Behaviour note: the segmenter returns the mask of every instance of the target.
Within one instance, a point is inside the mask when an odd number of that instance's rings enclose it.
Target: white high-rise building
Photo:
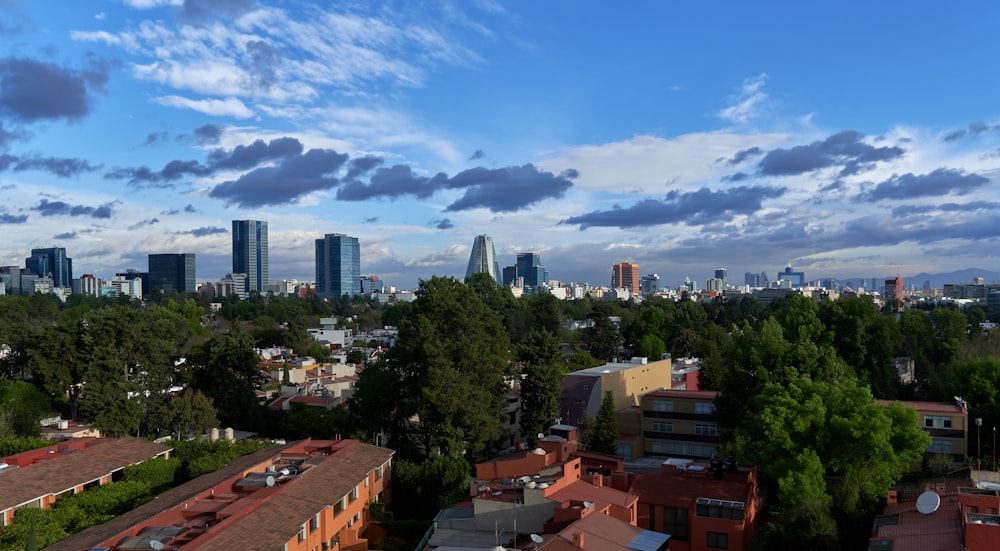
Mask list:
[[[501,284],[501,274],[497,260],[494,246],[492,238],[486,235],[480,235],[475,238],[466,274],[466,278],[470,277],[475,273],[488,273],[498,284]]]

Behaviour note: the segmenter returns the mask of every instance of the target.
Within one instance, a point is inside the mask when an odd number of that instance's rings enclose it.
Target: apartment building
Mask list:
[[[671,362],[669,358],[657,361],[650,362],[644,357],[636,357],[627,362],[614,362],[593,368],[580,370],[566,374],[561,381],[562,392],[559,400],[562,414],[562,423],[577,426],[585,414],[596,418],[604,391],[611,391],[614,397],[616,410],[639,404],[640,397],[647,392],[663,387],[669,387],[672,383]]]
[[[667,390],[661,389],[646,393],[641,398],[641,433],[643,444],[643,451],[647,454],[699,458],[710,458],[717,455],[718,443],[718,426],[715,417],[714,400],[718,392],[711,391]]]
[[[930,454],[941,454],[956,462],[962,462],[969,451],[969,434],[970,430],[967,406],[963,400],[955,403],[940,402],[900,401],[905,406],[915,409],[919,416],[919,426],[931,436],[932,441],[925,453]],[[882,399],[881,403],[887,405],[893,403]]]

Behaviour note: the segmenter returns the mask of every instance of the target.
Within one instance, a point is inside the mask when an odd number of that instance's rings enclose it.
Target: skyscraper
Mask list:
[[[233,220],[232,225],[232,257],[233,273],[241,273],[246,274],[246,284],[245,295],[255,292],[263,295],[267,290],[269,274],[268,265],[268,225],[267,221],[245,220]]]
[[[151,292],[159,291],[165,293],[179,292],[183,293],[196,292],[195,259],[195,253],[185,253],[181,254],[148,254],[148,278]]]
[[[526,288],[530,288],[532,293],[548,283],[548,273],[545,267],[541,264],[540,257],[537,253],[518,253],[516,261],[516,276],[524,278],[523,283]]]
[[[62,247],[53,247],[51,248],[32,248],[30,257],[25,260],[26,267],[30,272],[42,277],[52,277],[53,287],[70,287],[72,279],[72,260],[66,257],[66,250]]]
[[[324,298],[338,298],[346,295],[353,297],[361,293],[360,247],[358,238],[336,233],[326,234],[324,238],[315,240],[316,290],[317,296]]]
[[[488,273],[498,284],[502,284],[500,278],[501,274],[497,260],[494,245],[491,237],[484,235],[478,235],[474,241],[465,278],[471,277],[475,273]]]
[[[615,289],[625,288],[634,294],[639,294],[640,290],[639,281],[639,268],[637,264],[628,261],[613,265],[612,276],[612,283],[611,287]]]

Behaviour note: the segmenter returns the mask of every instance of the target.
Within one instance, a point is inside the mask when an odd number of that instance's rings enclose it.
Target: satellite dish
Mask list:
[[[584,501],[583,504],[584,507],[588,509],[593,509],[594,505],[593,503],[588,501]]]
[[[530,538],[532,542],[536,543],[536,544],[545,542],[544,541],[544,540],[540,535],[534,534],[530,534]]]
[[[919,512],[926,515],[935,512],[940,505],[940,497],[936,492],[929,490],[924,492],[918,497],[916,507]]]
[[[159,550],[163,549],[164,545],[161,541],[153,539],[149,543],[150,548],[155,550]]]
[[[537,439],[543,439],[545,438],[545,434],[541,432],[540,431],[537,435]]]

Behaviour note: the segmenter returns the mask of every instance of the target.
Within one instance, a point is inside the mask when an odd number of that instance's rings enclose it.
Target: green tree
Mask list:
[[[12,381],[0,377],[0,437],[38,437],[40,430],[39,420],[51,412],[51,402],[48,396],[41,392],[29,383],[22,381]]]
[[[653,361],[659,360],[665,352],[666,346],[662,339],[655,335],[650,334],[642,337],[637,350],[639,356],[643,356]]]
[[[522,376],[520,388],[522,400],[521,430],[533,445],[537,434],[542,433],[551,425],[560,414],[559,397],[561,393],[560,382],[566,370],[559,362],[560,353],[558,340],[548,331],[532,330],[517,349],[517,358],[522,364]]]
[[[618,431],[614,405],[614,394],[610,391],[605,391],[602,396],[601,404],[588,439],[588,450],[614,455],[617,451]]]
[[[584,329],[583,342],[590,354],[596,358],[608,362],[619,355],[623,340],[611,318],[611,307],[606,303],[597,303],[589,318],[592,323],[590,327]]]
[[[504,421],[505,395],[509,388],[507,379],[512,376],[510,344],[498,314],[490,309],[470,287],[452,278],[435,277],[421,282],[411,315],[399,326],[399,342],[390,352],[390,363],[402,382],[420,420],[415,428],[419,439],[417,457],[426,457],[436,449],[446,455],[452,452],[448,447],[457,444],[472,454],[480,453],[490,444],[499,439]],[[452,430],[457,431],[457,440],[448,433]]]
[[[178,439],[188,439],[205,433],[212,428],[219,426],[216,410],[211,399],[199,390],[191,389],[186,389],[175,397],[161,404],[153,415],[153,419],[150,424],[150,433],[157,434],[163,431]]]
[[[261,377],[258,369],[259,360],[254,348],[253,338],[247,333],[241,330],[237,324],[228,333],[216,335],[201,345],[192,349],[188,359],[193,369],[193,388],[198,389],[211,399],[217,410],[220,422],[225,426],[255,428],[260,421],[259,409],[255,391]]]

